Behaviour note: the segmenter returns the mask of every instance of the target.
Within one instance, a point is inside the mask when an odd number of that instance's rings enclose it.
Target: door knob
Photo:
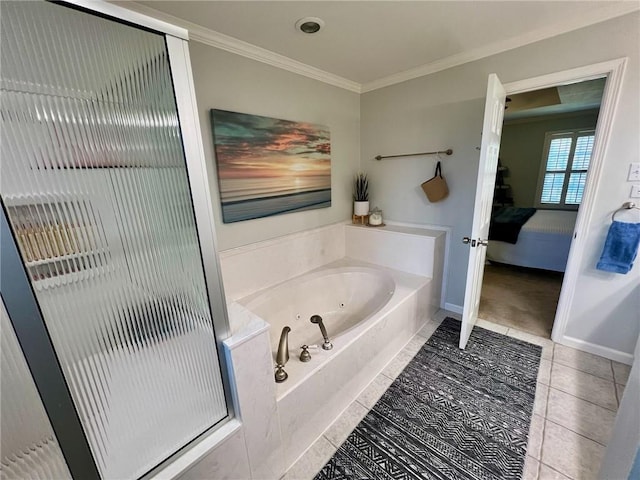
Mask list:
[[[472,248],[473,247],[480,246],[488,246],[488,240],[484,240],[480,239],[476,240],[466,236],[462,238],[462,242],[465,244],[470,244]]]

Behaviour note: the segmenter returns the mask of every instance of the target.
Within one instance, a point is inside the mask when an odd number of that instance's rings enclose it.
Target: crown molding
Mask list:
[[[156,18],[188,30],[190,39],[226,51],[338,87],[357,93],[364,93],[407,81],[471,62],[605,21],[640,10],[640,3],[636,1],[617,2],[606,5],[596,11],[580,12],[578,8],[575,15],[558,24],[552,25],[515,37],[507,39],[431,62],[427,64],[362,84],[328,72],[266,49],[254,45],[138,3],[129,1],[125,2],[114,2],[130,10]]]
[[[215,31],[199,25],[135,2],[117,2],[122,6],[134,11],[183,28],[188,31],[190,39],[216,48],[254,60],[341,88],[361,94],[361,84],[359,83],[325,71],[271,51]]]
[[[189,29],[192,39],[199,42],[251,59],[316,80],[357,93],[361,93],[361,84],[295,60],[290,58],[220,33],[211,31],[203,32],[199,32],[194,29]]]
[[[561,23],[538,29],[528,33],[454,55],[411,69],[363,84],[360,89],[362,93],[372,91],[434,73],[514,49],[543,40],[638,11],[640,7],[640,3],[633,1],[611,4],[596,11],[585,12],[581,14],[577,10],[575,16]]]

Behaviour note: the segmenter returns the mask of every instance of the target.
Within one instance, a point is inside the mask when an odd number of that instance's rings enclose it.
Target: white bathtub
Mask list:
[[[331,341],[341,345],[340,337],[371,317],[389,302],[395,290],[395,282],[389,272],[378,268],[358,266],[344,266],[346,267],[328,268],[291,280],[245,300],[244,306],[270,324],[270,335],[273,354],[275,358],[282,329],[288,325],[291,329],[289,336],[289,346],[292,357],[299,355],[301,345],[320,346],[323,341],[319,326],[310,322],[311,315],[320,315]],[[318,352],[312,348],[311,355]]]
[[[385,227],[371,228],[343,223],[330,225],[220,252],[220,256],[231,333],[223,344],[237,427],[229,437],[219,444],[185,475],[185,479],[216,478],[278,479],[319,437],[376,377],[374,389],[382,388],[390,379],[379,374],[433,314],[440,304],[446,239],[445,232],[417,226],[391,225]],[[299,362],[294,336],[290,342],[290,359],[285,367],[290,379],[280,384],[274,381],[274,351],[285,321],[298,334],[312,313],[299,307],[300,322],[285,309],[292,294],[283,292],[292,285],[314,286],[314,277],[330,277],[331,287],[311,287],[315,301],[329,289],[335,290],[336,278],[330,274],[344,268],[358,276],[357,284],[370,281],[359,274],[366,272],[388,279],[375,284],[383,285],[381,294],[375,293],[378,287],[367,287],[347,302],[344,311],[357,310],[356,300],[364,301],[357,324],[328,327],[334,349],[327,351],[315,350],[309,363]],[[328,308],[321,304],[311,310],[333,312],[342,300],[330,296]],[[312,342],[321,341],[320,328],[309,323],[313,337]],[[393,283],[386,303],[381,302],[390,277]],[[279,317],[269,323],[248,308],[248,303],[264,317]],[[371,396],[365,395],[360,399],[368,405]]]
[[[282,328],[287,325],[292,329],[289,335],[290,358],[285,367],[289,377],[285,382],[276,385],[276,396],[280,427],[287,466],[291,465],[315,440],[425,323],[437,309],[437,301],[430,278],[370,264],[345,257],[326,266],[239,300],[239,304],[268,323],[273,365]],[[314,313],[321,316],[334,348],[325,351],[319,347],[310,351],[312,359],[306,363],[299,361],[300,345],[320,345],[323,339],[318,325],[311,323],[309,319]]]

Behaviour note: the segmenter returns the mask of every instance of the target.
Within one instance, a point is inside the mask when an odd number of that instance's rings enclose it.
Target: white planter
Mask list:
[[[369,211],[369,201],[354,201],[354,215],[362,216],[367,215],[368,215]]]

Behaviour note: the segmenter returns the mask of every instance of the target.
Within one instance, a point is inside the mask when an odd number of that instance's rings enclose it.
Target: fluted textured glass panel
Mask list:
[[[102,478],[138,478],[227,415],[227,411],[192,205],[164,36],[49,2],[1,2],[1,191],[29,276]]]
[[[0,370],[0,419],[1,425],[0,462],[0,480],[25,479],[71,479],[71,477],[25,360],[2,300],[0,298],[0,327],[2,334],[0,338],[1,355]]]

